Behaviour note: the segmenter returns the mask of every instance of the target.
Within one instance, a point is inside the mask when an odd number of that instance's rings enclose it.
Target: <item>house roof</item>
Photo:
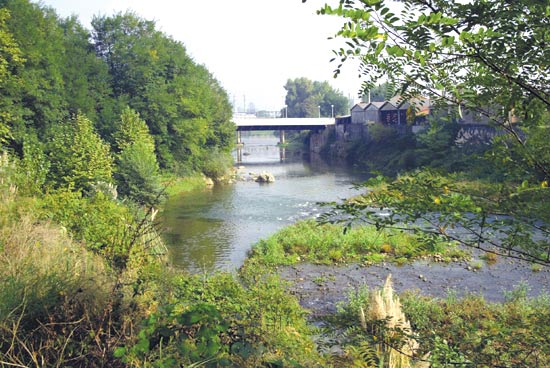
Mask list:
[[[391,102],[387,101],[383,103],[383,104],[380,108],[380,110],[397,110],[397,109]]]
[[[378,110],[379,109],[383,106],[385,102],[381,101],[376,101],[369,103],[365,109],[365,110],[370,109],[370,110],[374,109]]]
[[[361,110],[365,110],[365,109],[368,105],[368,104],[364,102],[361,102],[356,104],[352,107],[351,111],[352,109],[352,111],[360,109]]]

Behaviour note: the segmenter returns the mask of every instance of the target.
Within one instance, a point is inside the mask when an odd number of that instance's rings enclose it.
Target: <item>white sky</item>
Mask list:
[[[228,92],[238,108],[254,103],[257,110],[280,110],[284,105],[285,91],[283,87],[288,78],[304,77],[319,81],[327,81],[346,96],[356,98],[360,83],[357,70],[349,65],[337,79],[333,79],[333,71],[337,64],[328,62],[333,56],[332,50],[340,46],[343,40],[326,40],[336,33],[343,20],[336,17],[316,15],[315,11],[326,2],[336,4],[337,0],[309,0],[304,4],[299,0],[212,0],[206,1],[190,0],[42,0],[42,4],[52,7],[61,16],[77,15],[84,26],[90,29],[90,21],[94,15],[110,15],[117,12],[131,10],[143,18],[155,21],[158,29],[184,44],[195,61],[206,66]]]

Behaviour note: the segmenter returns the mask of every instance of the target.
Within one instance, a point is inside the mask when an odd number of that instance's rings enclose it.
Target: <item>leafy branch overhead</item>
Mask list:
[[[349,59],[359,60],[363,94],[383,82],[404,99],[411,99],[421,96],[429,96],[435,119],[442,120],[443,115],[460,118],[467,112],[479,114],[498,130],[498,137],[493,140],[485,159],[491,162],[493,170],[504,173],[500,182],[484,184],[483,193],[457,176],[441,175],[421,171],[381,184],[359,203],[352,202],[341,205],[337,209],[380,226],[405,226],[417,229],[425,224],[423,234],[433,234],[453,239],[457,237],[469,245],[480,247],[497,247],[497,252],[549,264],[549,203],[550,155],[547,146],[550,134],[550,3],[538,1],[475,0],[467,2],[436,0],[413,0],[395,1],[373,0],[341,0],[335,5],[325,5],[317,13],[342,17],[344,22],[336,37],[343,40],[342,48],[335,50],[336,77]],[[374,208],[392,209],[392,215],[385,219],[380,218]],[[450,230],[453,226],[468,234],[459,234]]]

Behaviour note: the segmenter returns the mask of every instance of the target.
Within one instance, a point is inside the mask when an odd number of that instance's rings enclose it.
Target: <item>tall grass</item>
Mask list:
[[[0,348],[2,352],[2,364],[37,365],[66,365],[68,360],[86,355],[79,350],[87,346],[94,346],[93,333],[97,333],[104,321],[98,321],[110,307],[109,303],[113,282],[105,267],[103,259],[87,251],[80,245],[72,241],[63,229],[47,223],[37,223],[29,214],[0,229],[0,236],[2,243],[0,249]]]
[[[168,197],[180,195],[184,193],[205,188],[206,184],[205,179],[201,174],[197,174],[185,177],[177,177],[170,174],[164,173],[161,178],[161,182],[162,186],[166,188],[165,193]]]

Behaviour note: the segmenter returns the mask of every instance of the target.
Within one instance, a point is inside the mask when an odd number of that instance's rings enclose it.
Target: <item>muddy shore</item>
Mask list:
[[[532,297],[550,293],[550,269],[547,267],[534,271],[530,263],[502,258],[492,265],[480,260],[473,265],[472,261],[463,261],[446,264],[423,260],[401,266],[393,264],[384,264],[367,266],[354,264],[340,266],[307,264],[279,267],[278,271],[283,279],[291,282],[290,292],[298,297],[302,306],[310,310],[313,316],[320,316],[336,312],[337,303],[345,301],[350,293],[366,285],[372,290],[381,287],[388,274],[392,274],[395,290],[399,293],[410,290],[424,295],[443,298],[451,291],[459,298],[468,293],[482,294],[488,302],[501,302],[506,299],[506,295],[521,286],[526,288],[527,296]]]

